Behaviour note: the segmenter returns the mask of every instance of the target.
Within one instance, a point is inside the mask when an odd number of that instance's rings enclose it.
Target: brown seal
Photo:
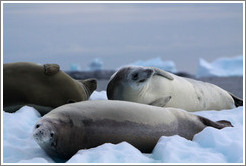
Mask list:
[[[20,62],[16,63],[11,63],[3,64],[3,107],[4,111],[9,112],[13,112],[17,110],[21,107],[25,105],[32,106],[38,110],[42,115],[59,106],[69,103],[83,101],[88,99],[97,86],[97,83],[95,79],[81,80],[75,80],[65,73],[61,71],[59,65],[55,64],[51,64],[39,65],[34,63],[24,62]]]

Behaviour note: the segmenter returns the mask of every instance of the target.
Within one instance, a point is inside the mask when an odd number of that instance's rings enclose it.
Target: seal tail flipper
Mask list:
[[[224,120],[219,120],[221,121],[216,121],[216,123],[220,123],[219,124],[224,126],[225,127],[234,127],[231,123],[230,121]]]
[[[92,78],[88,79],[82,80],[77,80],[80,82],[84,85],[85,85],[89,92],[88,96],[89,95],[90,96],[93,92],[93,91],[97,89],[97,80]]]
[[[208,126],[213,127],[219,129],[221,129],[227,127],[233,127],[233,124],[232,126],[231,122],[224,120],[217,121],[215,122],[206,118],[199,116],[198,117],[205,126]]]
[[[53,75],[57,73],[60,69],[60,66],[57,64],[44,64],[43,67],[44,67],[44,71],[45,75]]]
[[[234,101],[236,107],[243,106],[243,100],[240,98],[234,95],[233,94],[228,92],[230,94]]]

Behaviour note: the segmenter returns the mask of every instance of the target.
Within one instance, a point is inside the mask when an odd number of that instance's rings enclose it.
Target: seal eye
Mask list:
[[[133,74],[132,78],[133,80],[137,80],[138,78],[138,73],[134,73],[136,74]]]

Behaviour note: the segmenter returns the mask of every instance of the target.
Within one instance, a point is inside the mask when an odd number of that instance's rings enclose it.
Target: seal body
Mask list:
[[[214,122],[210,120],[187,112],[176,108],[164,108],[131,102],[106,100],[91,100],[64,105],[53,110],[41,118],[37,123],[33,131],[33,136],[35,140],[50,156],[68,159],[80,149],[86,149],[98,146],[107,143],[118,143],[125,141],[131,144],[143,152],[148,153],[152,151],[158,140],[162,136],[166,136],[179,135],[187,139],[191,140],[195,134],[201,131],[207,126],[211,126],[220,129],[227,126],[231,126],[230,122],[224,121]]]
[[[72,78],[62,71],[60,70],[59,65],[55,64],[50,64],[40,65],[32,63],[24,62],[20,62],[16,63],[11,63],[3,64],[3,107],[5,111],[9,112],[13,112],[17,110],[24,105],[29,105],[34,107],[39,110],[40,114],[44,114],[52,109],[65,104],[73,102],[83,101],[88,99],[97,86],[97,81],[93,79],[77,81]]]
[[[188,111],[211,110],[215,110],[230,109],[243,105],[243,101],[232,94],[213,84],[182,77],[177,76],[173,74],[156,68],[131,66],[122,68],[112,76],[107,87],[107,93],[108,99],[113,100],[122,100],[135,102],[158,106],[163,107],[172,107],[184,109]]]

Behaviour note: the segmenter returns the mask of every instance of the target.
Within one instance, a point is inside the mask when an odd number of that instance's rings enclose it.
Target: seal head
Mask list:
[[[45,122],[36,124],[33,134],[33,137],[34,139],[48,154],[53,155],[53,154],[52,150],[56,151],[57,143],[57,135],[55,126],[50,124],[54,124],[54,122],[50,123]]]
[[[152,67],[131,66],[127,67],[124,67],[111,76],[111,78],[107,87],[107,96],[109,100],[119,100],[132,101],[147,104],[161,106],[165,106],[167,102],[171,99],[171,95],[163,96],[159,98],[152,100],[141,101],[143,97],[143,94],[146,93],[146,89],[148,89],[151,80],[153,76],[160,76],[165,78],[168,80],[172,81],[174,79],[173,78],[169,73],[153,67]]]
[[[44,118],[46,119],[41,119],[35,126],[33,130],[33,137],[34,139],[42,149],[44,149],[47,154],[54,158],[58,158],[67,159],[76,153],[78,148],[79,149],[81,146],[85,146],[83,144],[83,126],[77,127],[73,124],[73,120],[69,120],[65,118]]]

